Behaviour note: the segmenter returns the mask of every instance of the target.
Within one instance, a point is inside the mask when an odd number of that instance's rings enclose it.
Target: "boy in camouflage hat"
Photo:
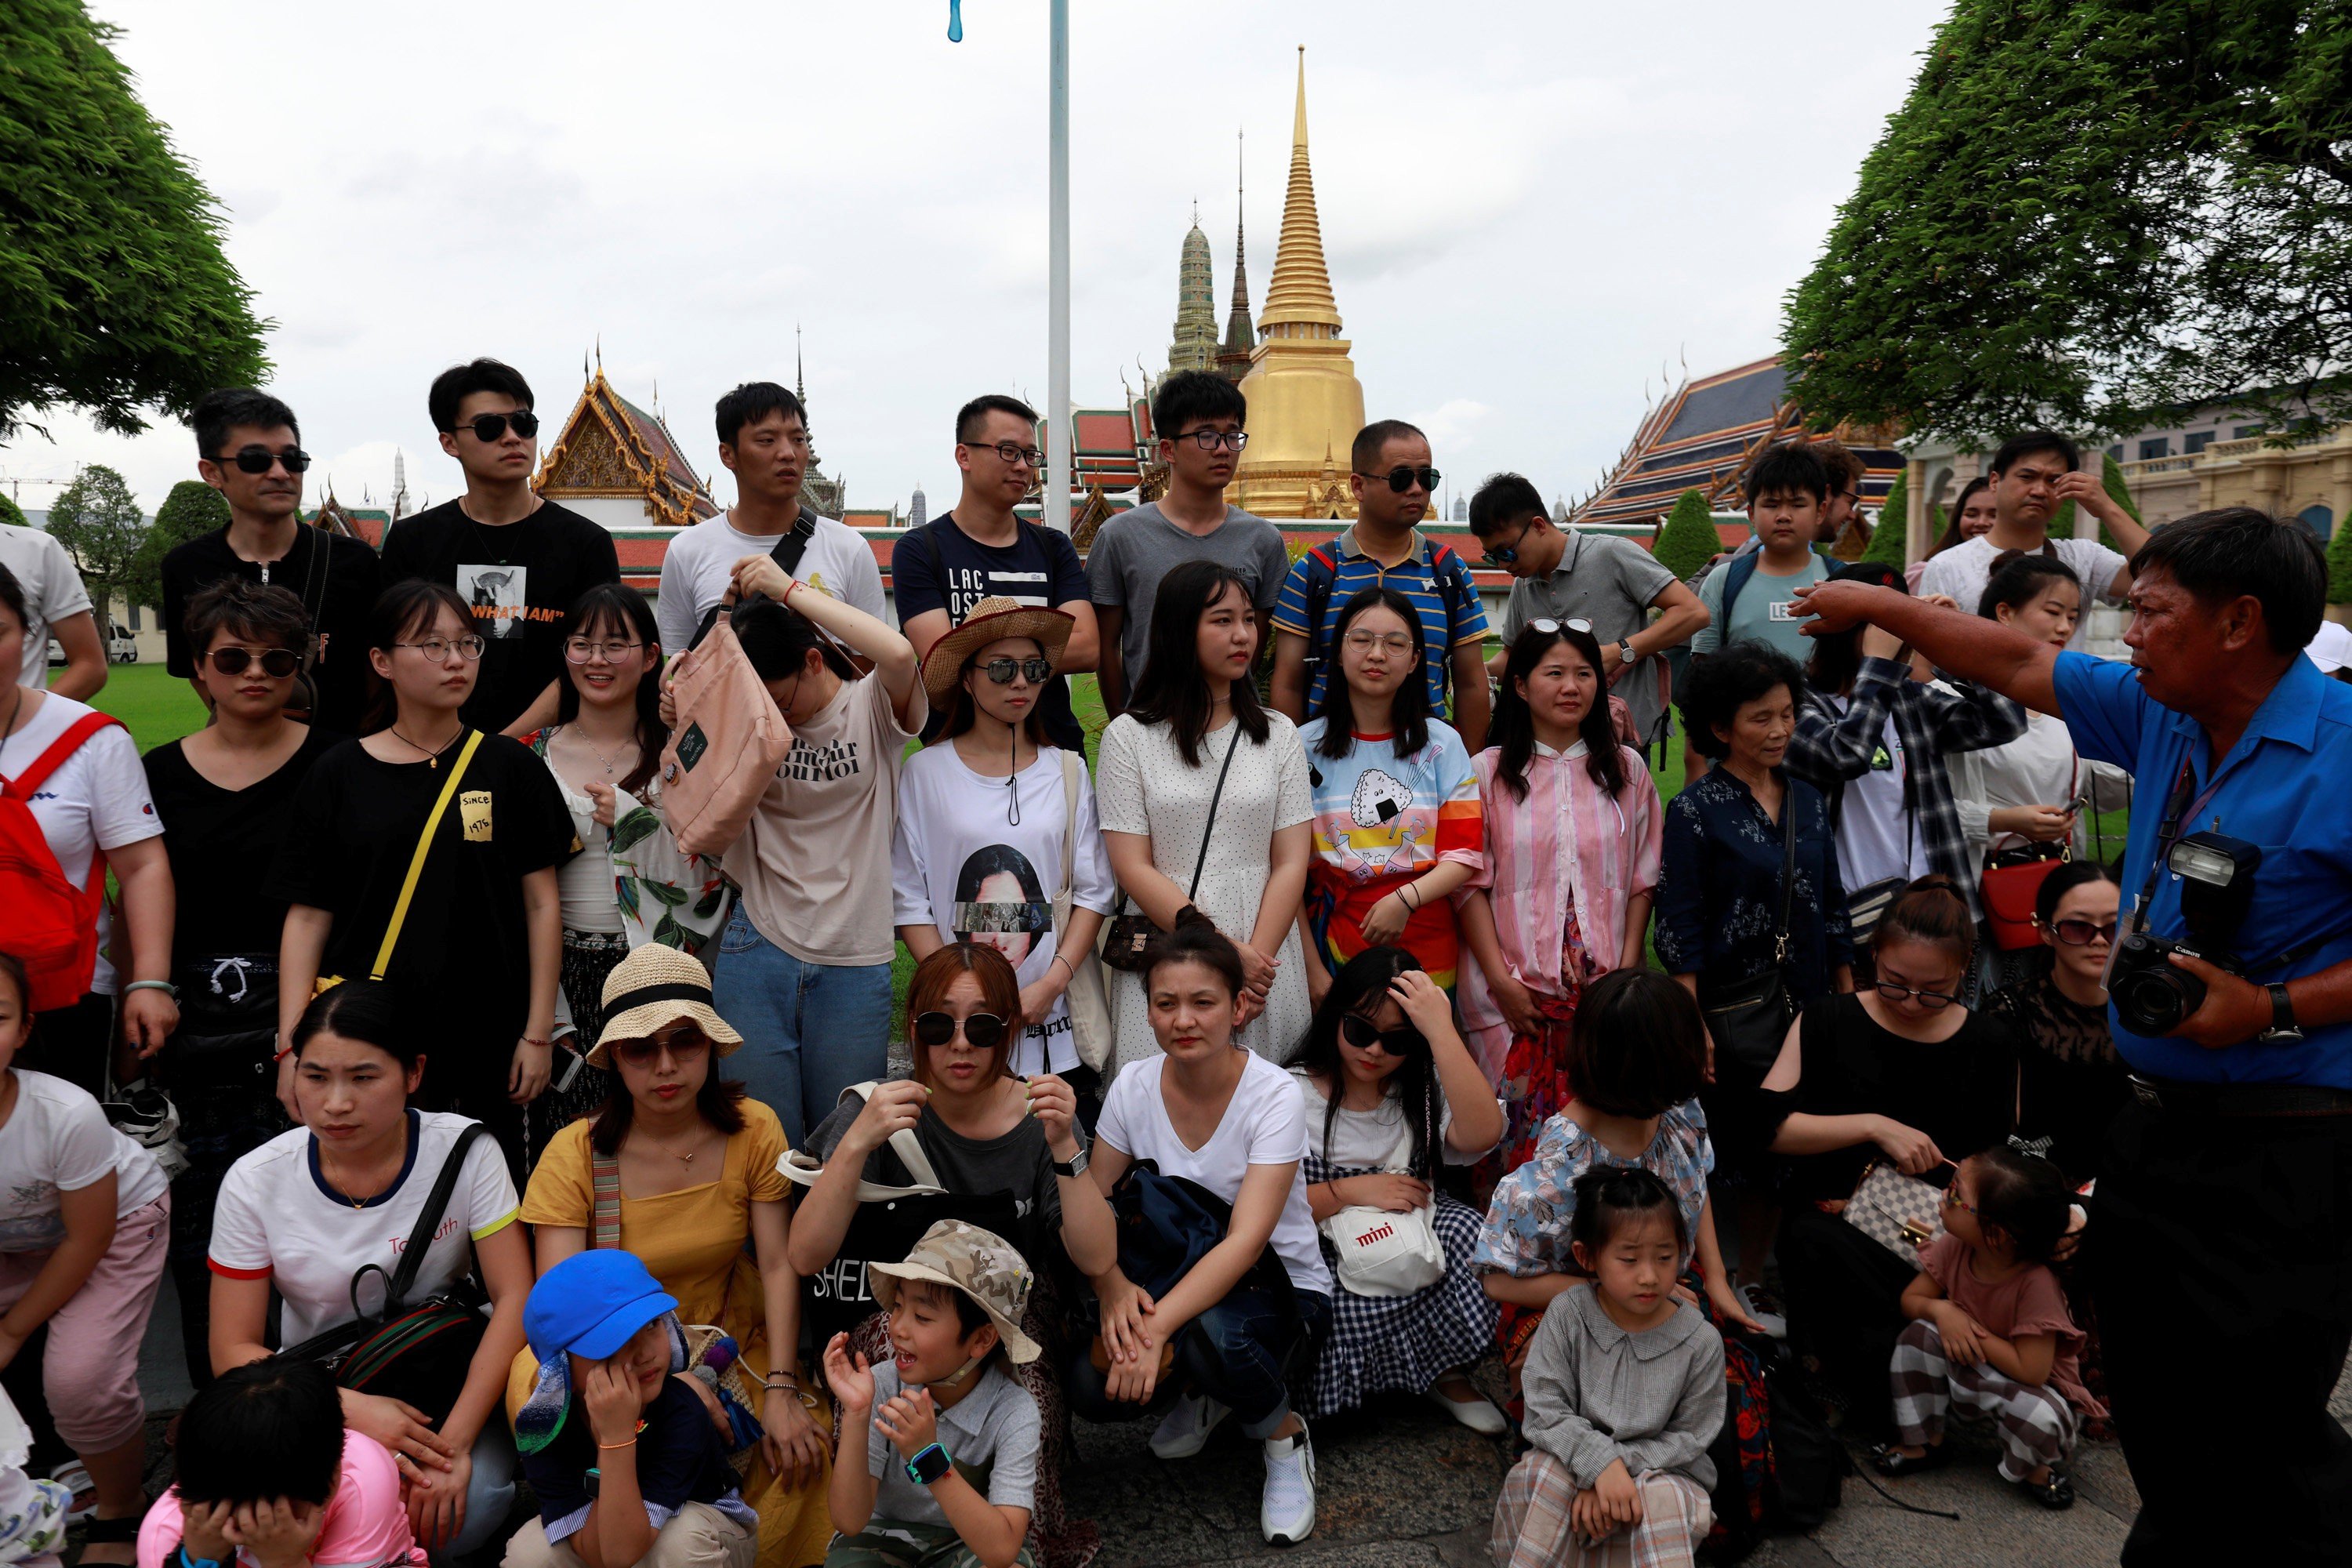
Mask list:
[[[826,1558],[827,1568],[979,1568],[1033,1563],[1024,1545],[1034,1504],[1041,1426],[1035,1401],[1007,1374],[1002,1361],[1029,1363],[1041,1350],[1019,1327],[1034,1275],[1019,1251],[996,1235],[960,1220],[932,1225],[902,1264],[872,1264],[873,1291],[889,1316],[890,1361],[871,1367],[836,1333],[824,1353],[826,1382],[844,1407],[828,1501],[837,1536]]]

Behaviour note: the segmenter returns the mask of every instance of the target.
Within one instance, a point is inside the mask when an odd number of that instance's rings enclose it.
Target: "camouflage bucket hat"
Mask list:
[[[1032,1271],[1020,1251],[992,1232],[961,1221],[950,1219],[937,1222],[923,1235],[902,1264],[869,1264],[872,1289],[879,1304],[886,1311],[894,1308],[898,1281],[925,1280],[961,1292],[981,1306],[998,1331],[1011,1362],[1025,1364],[1039,1358],[1041,1348],[1019,1328],[1033,1282]]]

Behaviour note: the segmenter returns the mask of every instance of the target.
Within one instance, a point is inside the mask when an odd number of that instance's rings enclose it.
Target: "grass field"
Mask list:
[[[171,677],[161,664],[110,666],[107,684],[91,700],[92,706],[121,720],[130,731],[142,753],[197,731],[206,723],[206,711],[185,679]]]

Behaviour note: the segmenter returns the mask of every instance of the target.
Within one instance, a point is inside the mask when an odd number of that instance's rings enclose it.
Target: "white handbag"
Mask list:
[[[1433,1194],[1429,1204],[1402,1215],[1370,1205],[1348,1205],[1318,1226],[1336,1252],[1338,1282],[1342,1289],[1362,1298],[1393,1298],[1412,1295],[1438,1282],[1445,1274],[1445,1256],[1433,1230]],[[1412,1129],[1406,1125],[1382,1169],[1408,1174]]]

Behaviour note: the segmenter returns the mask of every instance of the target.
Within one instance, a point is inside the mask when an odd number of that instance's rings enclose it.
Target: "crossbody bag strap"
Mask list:
[[[1798,805],[1792,781],[1784,781],[1783,824],[1783,856],[1781,868],[1780,907],[1775,933],[1776,966],[1785,963],[1790,933],[1796,852],[1796,816]]]
[[[371,977],[381,982],[384,977],[413,900],[437,829],[483,737],[479,731],[470,731],[425,824],[372,969]]]
[[[1213,793],[1199,854],[1187,894],[1188,903],[1196,897],[1199,882],[1202,877],[1225,779],[1243,735],[1240,721],[1237,718],[1234,721],[1234,737],[1218,774]]]
[[[446,1212],[472,1145],[488,1132],[480,1122],[472,1122],[461,1131],[445,1161],[406,1243],[401,1260],[390,1279],[385,1311],[388,1317],[404,1307]],[[423,1138],[423,1123],[419,1122],[416,1136]]]
[[[306,572],[303,596],[304,608],[309,612],[309,624],[301,667],[306,675],[314,668],[319,656],[318,635],[323,610],[323,581],[328,570],[331,543],[323,530],[310,530],[322,536],[311,540],[311,562]],[[311,603],[313,587],[319,588],[316,604]]]
[[[1066,750],[1061,752],[1066,819],[1064,830],[1062,886],[1066,895],[1074,900],[1074,861],[1075,841],[1077,831],[1077,771],[1082,765],[1072,753]]]
[[[621,1245],[621,1184],[617,1157],[594,1151],[591,1144],[592,1207],[589,1245],[595,1249],[618,1249]]]

